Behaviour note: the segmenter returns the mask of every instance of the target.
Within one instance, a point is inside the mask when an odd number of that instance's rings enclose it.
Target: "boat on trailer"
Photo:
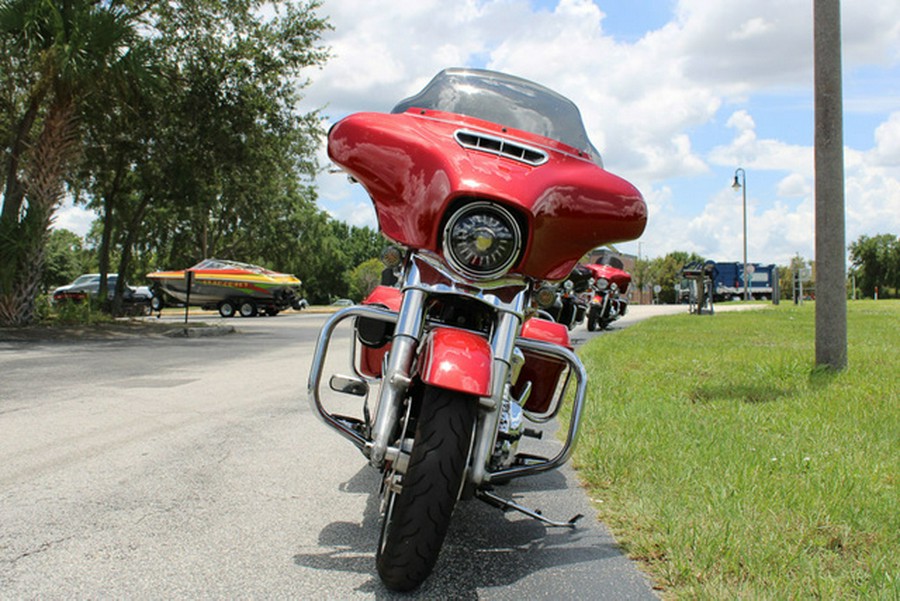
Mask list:
[[[302,309],[307,303],[301,296],[301,281],[294,275],[276,272],[256,265],[229,260],[209,258],[187,269],[171,271],[159,271],[147,274],[147,278],[152,281],[154,310],[160,310],[166,305],[198,306],[207,309],[217,309],[223,317],[231,317],[237,314],[246,317],[264,314],[273,316],[287,308]]]

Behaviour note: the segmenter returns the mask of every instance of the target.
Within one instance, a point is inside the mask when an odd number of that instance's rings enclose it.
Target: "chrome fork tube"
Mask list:
[[[421,289],[409,287],[418,285],[418,271],[413,262],[408,269],[399,315],[385,369],[373,426],[373,440],[369,459],[370,464],[378,468],[382,467],[388,454],[392,437],[401,412],[402,402],[409,386],[412,366],[423,329],[426,293]]]
[[[510,371],[512,358],[521,323],[521,317],[525,302],[526,294],[523,290],[514,300],[511,309],[500,314],[491,342],[493,357],[491,395],[490,399],[482,399],[482,407],[487,410],[481,412],[477,424],[469,479],[476,487],[487,481],[487,470],[496,441],[498,426]]]

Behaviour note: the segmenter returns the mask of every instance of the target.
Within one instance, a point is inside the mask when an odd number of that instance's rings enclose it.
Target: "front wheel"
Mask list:
[[[592,332],[596,330],[598,326],[599,318],[599,310],[592,307],[588,314],[587,325],[587,329]]]
[[[395,475],[388,473],[381,519],[382,523],[376,559],[379,575],[388,588],[398,591],[409,591],[419,586],[430,574],[439,555],[462,484],[472,431],[475,420],[477,401],[475,397],[448,390],[426,387],[423,395],[411,454],[406,472],[397,484]]]

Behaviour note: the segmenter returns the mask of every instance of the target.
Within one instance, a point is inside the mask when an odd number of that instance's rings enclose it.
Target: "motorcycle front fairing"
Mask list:
[[[356,113],[334,124],[328,135],[328,154],[332,160],[366,188],[373,200],[381,231],[390,239],[406,247],[441,253],[443,219],[454,205],[474,199],[495,201],[514,213],[527,231],[525,248],[510,272],[539,280],[562,281],[585,253],[601,245],[637,238],[646,226],[647,211],[642,196],[633,185],[602,168],[598,154],[587,138],[577,110],[571,102],[539,85],[516,91],[512,83],[481,77],[476,70],[448,70],[431,81],[432,94],[421,94],[400,104],[393,113]]]
[[[584,266],[591,272],[594,281],[604,278],[611,284],[616,284],[618,291],[622,294],[626,293],[632,278],[628,272],[605,264],[588,264]]]
[[[639,237],[646,223],[646,208],[641,195],[626,181],[604,170],[575,149],[538,136],[462,116],[425,110],[412,110],[405,114],[358,113],[341,120],[329,131],[329,157],[365,187],[374,200],[380,228],[388,238],[404,246],[440,252],[442,219],[452,204],[465,199],[491,199],[514,211],[525,223],[527,238],[525,252],[512,271],[539,280],[559,280],[565,278],[584,254],[601,245]],[[460,144],[460,131],[473,137],[488,136],[543,151],[547,159],[538,165]]]

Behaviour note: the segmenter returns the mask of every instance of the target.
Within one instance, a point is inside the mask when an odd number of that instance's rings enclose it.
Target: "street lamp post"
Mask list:
[[[747,215],[746,192],[746,174],[744,169],[739,167],[735,170],[734,180],[732,187],[736,192],[739,188],[742,191],[743,209],[743,297],[745,301],[750,300],[748,281],[747,242]],[[738,175],[738,174],[740,174],[740,181]]]

